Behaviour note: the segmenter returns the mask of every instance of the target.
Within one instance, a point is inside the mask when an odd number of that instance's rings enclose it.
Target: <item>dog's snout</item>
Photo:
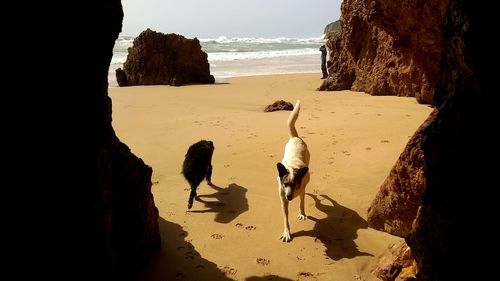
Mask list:
[[[284,191],[285,195],[285,196],[287,199],[288,200],[292,200],[293,198],[293,190],[289,187],[287,186]]]

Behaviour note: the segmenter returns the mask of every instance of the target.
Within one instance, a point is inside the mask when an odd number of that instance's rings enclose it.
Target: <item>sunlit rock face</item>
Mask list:
[[[421,203],[423,193],[425,189],[424,158],[424,154],[421,145],[423,138],[423,134],[430,124],[435,121],[437,111],[435,109],[423,124],[419,128],[408,142],[402,153],[377,193],[368,210],[367,219],[368,225],[372,228],[387,232],[405,238],[412,228],[412,224],[417,214],[417,211]]]
[[[432,104],[435,87],[439,72],[439,63],[441,51],[442,26],[443,18],[448,0],[432,0],[422,1],[418,0],[404,1],[374,0],[376,1],[344,0],[342,4],[341,32],[332,34],[327,42],[327,46],[329,50],[328,66],[329,78],[324,81],[318,90],[347,90],[361,91],[374,95],[391,95],[416,97],[418,102]]]

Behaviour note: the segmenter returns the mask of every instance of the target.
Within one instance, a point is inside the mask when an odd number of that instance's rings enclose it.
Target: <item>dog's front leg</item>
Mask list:
[[[304,188],[300,194],[300,212],[298,216],[298,219],[301,220],[306,220],[305,207],[305,191]]]
[[[280,194],[282,210],[284,226],[284,230],[282,236],[279,238],[284,242],[290,242],[291,240],[290,230],[288,218],[288,207],[289,203],[287,199],[286,200],[285,195],[281,190]]]

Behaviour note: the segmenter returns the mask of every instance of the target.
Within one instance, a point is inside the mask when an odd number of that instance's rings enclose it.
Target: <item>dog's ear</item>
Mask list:
[[[279,172],[279,177],[281,178],[286,175],[290,173],[289,172],[282,163],[278,162],[277,164],[278,174]]]
[[[307,166],[302,168],[301,168],[297,171],[296,178],[301,179],[303,178],[308,171],[308,167]]]

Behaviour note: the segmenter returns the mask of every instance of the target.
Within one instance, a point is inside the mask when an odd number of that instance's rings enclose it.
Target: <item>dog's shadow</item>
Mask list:
[[[323,199],[318,198],[319,196],[307,193],[314,201],[317,209],[326,214],[327,218],[318,219],[308,215],[308,218],[316,222],[314,228],[308,231],[300,231],[294,234],[293,237],[306,236],[314,237],[322,243],[326,249],[326,255],[333,260],[339,260],[343,258],[353,258],[357,256],[373,256],[372,254],[359,251],[357,246],[354,241],[357,237],[357,231],[360,229],[368,229],[367,221],[362,218],[358,213],[346,207],[339,204],[327,195],[320,195]]]
[[[246,196],[247,189],[232,182],[228,187],[222,188],[213,184],[210,186],[217,191],[211,194],[202,194],[195,197],[195,200],[204,204],[205,210],[192,210],[191,213],[202,213],[215,212],[216,214],[215,221],[221,223],[229,223],[245,212],[249,210],[249,205]],[[208,199],[217,199],[215,200],[206,200]]]

